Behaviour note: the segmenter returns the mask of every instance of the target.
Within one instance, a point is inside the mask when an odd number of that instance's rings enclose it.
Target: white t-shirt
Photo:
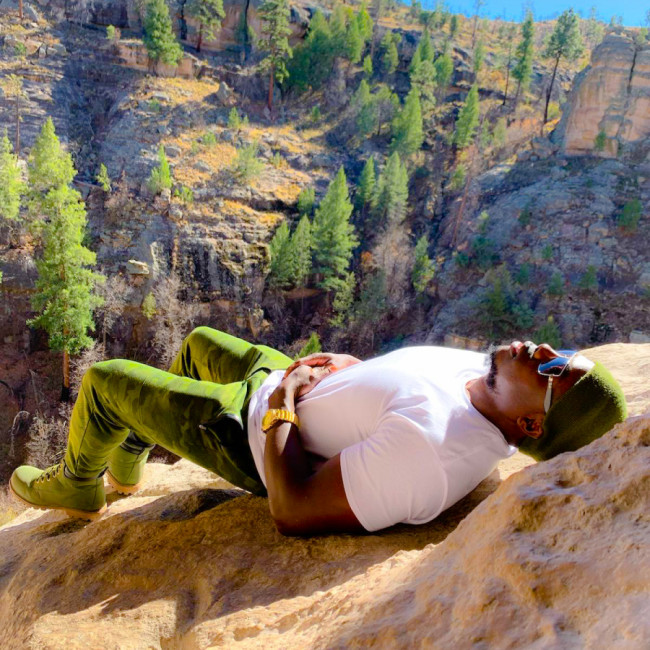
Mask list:
[[[472,405],[465,387],[466,382],[485,373],[485,355],[469,351],[429,346],[404,348],[351,366],[325,376],[315,388],[297,403],[296,410],[301,422],[300,437],[306,451],[326,459],[341,453],[341,467],[345,493],[353,512],[366,530],[374,531],[400,522],[418,524],[430,521],[471,491],[494,469],[499,461],[513,454],[517,450],[508,444],[499,430]],[[256,466],[265,485],[264,458],[265,436],[261,429],[261,420],[268,407],[268,398],[282,380],[283,370],[273,371],[251,399],[249,407],[248,436]]]

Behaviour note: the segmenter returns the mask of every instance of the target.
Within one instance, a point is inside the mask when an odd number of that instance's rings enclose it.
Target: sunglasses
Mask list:
[[[537,373],[548,378],[547,388],[544,401],[544,410],[546,414],[550,408],[552,399],[552,387],[554,378],[561,376],[567,368],[570,368],[571,363],[579,351],[571,350],[561,350],[557,352],[559,356],[549,361],[538,365]]]

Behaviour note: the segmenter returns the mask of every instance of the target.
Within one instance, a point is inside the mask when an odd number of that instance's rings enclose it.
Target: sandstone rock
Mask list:
[[[650,343],[650,334],[637,330],[633,330],[630,334],[629,339],[630,343]]]
[[[88,526],[57,513],[28,510],[0,530],[0,618],[0,644],[12,648],[27,638],[31,647],[227,648],[466,647],[514,648],[647,647],[650,636],[647,550],[650,543],[650,414],[629,420],[589,447],[534,466],[518,453],[499,467],[501,478],[489,477],[469,496],[429,525],[397,527],[380,533],[356,537],[346,535],[304,539],[281,538],[272,524],[265,499],[245,495],[206,471],[183,461],[173,466],[148,465],[146,490],[128,499],[111,495],[107,516]],[[588,355],[606,362],[623,384],[633,416],[648,410],[650,346],[616,344],[594,349]]]
[[[179,157],[182,153],[182,152],[181,148],[175,145],[165,145],[165,152],[167,156],[172,157]]]
[[[147,263],[138,260],[130,259],[127,263],[127,272],[132,275],[149,275],[150,271]]]
[[[221,82],[217,91],[215,94],[216,99],[223,104],[227,104],[229,100],[230,100],[232,96],[232,92],[226,82]]]
[[[558,131],[563,137],[563,148],[567,154],[593,154],[595,138],[602,130],[606,135],[605,149],[601,155],[616,157],[621,144],[636,142],[650,135],[650,48],[647,44],[641,49],[629,38],[623,35],[609,34],[593,52],[591,64],[576,80]]]

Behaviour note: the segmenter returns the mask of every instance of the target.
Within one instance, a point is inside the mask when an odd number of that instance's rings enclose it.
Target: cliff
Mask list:
[[[594,349],[586,354],[607,364],[625,388],[632,418],[586,448],[534,466],[517,454],[466,498],[435,521],[419,527],[401,526],[373,535],[292,539],[280,537],[272,523],[265,500],[228,489],[218,478],[183,461],[173,466],[148,465],[148,486],[142,494],[113,501],[105,518],[88,526],[57,514],[28,510],[0,531],[0,643],[5,647],[199,648],[218,647],[272,648],[415,647],[606,647],[645,648],[650,642],[649,596],[650,494],[650,345],[612,345]]]

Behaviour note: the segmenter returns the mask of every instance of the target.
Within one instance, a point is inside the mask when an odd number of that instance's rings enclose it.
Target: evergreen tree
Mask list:
[[[411,277],[414,288],[417,294],[423,293],[434,276],[435,270],[434,264],[428,256],[428,240],[426,235],[422,235],[416,243],[414,255],[414,264]]]
[[[429,61],[422,61],[414,72],[411,73],[410,78],[411,87],[417,90],[420,101],[422,114],[426,116],[430,116],[436,104],[436,94],[437,90],[436,75],[436,70],[434,64]]]
[[[305,92],[308,88],[319,89],[329,76],[332,70],[334,55],[331,32],[327,21],[320,10],[316,10],[310,22],[308,33],[303,43],[296,48],[295,56],[291,59],[289,70],[289,84],[300,92]]]
[[[385,316],[388,309],[388,299],[385,272],[381,269],[375,269],[366,275],[362,284],[358,301],[355,306],[353,318],[369,335],[371,348],[374,346],[374,337],[379,325]]]
[[[93,342],[87,332],[94,328],[92,313],[102,303],[101,298],[93,293],[97,283],[103,281],[103,276],[90,270],[95,263],[95,254],[82,244],[86,226],[86,213],[80,194],[68,186],[76,172],[69,155],[62,152],[50,118],[44,125],[34,146],[30,163],[30,183],[34,194],[41,194],[35,200],[44,219],[36,224],[42,245],[42,257],[37,262],[38,277],[32,306],[39,314],[28,324],[41,327],[48,332],[50,349],[63,352],[63,400],[69,396],[69,356],[91,346]],[[47,151],[53,156],[49,159],[44,159]],[[49,183],[45,176],[50,173]]]
[[[470,90],[464,104],[459,113],[456,123],[456,128],[454,138],[454,142],[458,149],[464,149],[470,144],[474,137],[479,123],[479,105],[478,88],[475,83]]]
[[[394,73],[399,63],[399,57],[397,48],[395,43],[389,31],[386,36],[382,41],[383,56],[382,57],[382,64],[384,72],[389,75]]]
[[[311,256],[312,252],[311,231],[311,224],[307,215],[303,215],[291,237],[289,249],[289,264],[292,282],[293,286],[305,286],[308,279],[312,271]]]
[[[408,198],[408,174],[405,166],[396,150],[389,158],[377,181],[376,191],[374,195],[373,208],[374,219],[378,229],[383,229],[401,224],[405,217]]]
[[[364,46],[372,39],[374,25],[372,19],[368,13],[366,3],[363,2],[356,17],[359,29],[359,32],[363,40]]]
[[[0,218],[14,221],[18,219],[21,199],[26,190],[26,186],[22,179],[22,175],[18,162],[18,156],[13,153],[13,149],[5,128],[3,135],[0,138]]]
[[[532,68],[534,52],[534,23],[533,16],[531,11],[527,11],[526,16],[521,28],[522,38],[517,47],[516,52],[517,61],[511,75],[517,80],[517,89],[515,97],[515,102],[517,102],[521,91],[525,92],[529,86],[532,73]]]
[[[144,31],[144,36],[143,40],[151,60],[156,63],[160,62],[170,65],[177,65],[182,58],[183,52],[173,32],[169,10],[165,0],[147,0],[146,7],[146,12],[143,25]]]
[[[450,38],[454,38],[457,34],[459,25],[458,24],[458,18],[456,14],[452,14],[450,21]]]
[[[337,278],[335,284],[335,296],[332,305],[334,314],[329,321],[329,325],[333,327],[339,327],[343,324],[349,313],[354,300],[354,290],[356,285],[354,272],[349,271],[341,278]]]
[[[357,209],[362,212],[366,206],[372,203],[374,195],[376,182],[376,176],[374,159],[371,155],[364,165],[359,180],[358,188],[355,197],[355,201]]]
[[[49,190],[53,189],[61,185],[67,185],[71,183],[76,173],[74,167],[71,155],[62,149],[54,127],[52,119],[48,117],[39,134],[32,148],[28,162],[29,206],[32,216],[38,215],[42,210],[42,203]]]
[[[395,93],[394,94],[386,84],[380,84],[377,91],[372,97],[372,109],[376,117],[377,131],[377,135],[380,135],[383,124],[392,120],[400,105],[399,99]]]
[[[346,52],[347,16],[345,7],[341,4],[337,3],[330,17],[329,24],[331,35],[331,45],[335,56],[344,56]]]
[[[352,210],[352,206],[349,200],[347,182],[342,166],[329,187],[327,192],[315,214],[312,229],[312,238],[314,254],[314,271],[322,275],[319,287],[326,289],[337,289],[337,281],[346,277],[353,249],[358,243],[353,226],[349,221]]]
[[[434,62],[436,85],[442,90],[446,89],[451,80],[454,69],[453,61],[451,57],[448,53],[443,53]]]
[[[592,48],[599,44],[603,39],[605,28],[604,24],[598,19],[596,7],[592,6],[590,10],[589,18],[587,19],[585,27],[585,35]],[[647,13],[650,14],[650,9]]]
[[[258,10],[262,22],[261,29],[262,36],[259,42],[260,49],[269,53],[262,63],[264,67],[269,69],[270,74],[268,96],[267,102],[269,110],[273,110],[273,92],[275,80],[281,83],[287,75],[286,60],[292,57],[292,50],[289,45],[287,36],[292,32],[289,25],[290,11],[288,0],[265,0]]]
[[[292,277],[292,261],[289,254],[291,246],[289,227],[285,219],[276,230],[269,244],[270,263],[269,276],[271,286],[275,288],[287,288],[291,285]]]
[[[0,87],[4,92],[6,98],[13,98],[15,121],[15,128],[14,151],[17,156],[20,152],[20,122],[22,121],[21,110],[23,102],[28,98],[23,88],[23,78],[15,74],[8,74],[0,83]]]
[[[393,139],[391,143],[391,149],[406,157],[414,153],[420,149],[423,141],[423,133],[421,107],[417,88],[413,88],[407,96],[403,107],[393,121],[392,125]]]
[[[222,22],[225,17],[223,5],[223,0],[189,0],[185,5],[185,12],[199,23],[199,30],[196,49],[200,53],[203,38],[214,39],[217,33],[221,28]]]
[[[158,153],[159,165],[152,169],[148,182],[149,189],[155,194],[159,194],[164,189],[170,189],[172,185],[172,181],[171,170],[168,162],[163,144],[160,143]]]
[[[579,17],[570,9],[562,13],[556,22],[554,30],[546,44],[546,46],[542,56],[553,60],[553,70],[551,80],[546,95],[543,125],[548,121],[548,108],[559,63],[562,58],[572,61],[576,60],[583,52],[583,47],[579,29]]]
[[[370,135],[376,127],[377,123],[377,110],[376,103],[370,92],[369,86],[366,80],[362,79],[357,90],[352,97],[351,104],[355,117],[355,122],[359,138],[364,138]]]
[[[366,79],[370,79],[372,77],[373,73],[372,57],[369,55],[365,55],[363,62],[363,72]]]
[[[479,40],[476,44],[473,54],[473,72],[477,78],[482,69],[485,58],[485,48],[482,40]]]
[[[359,26],[357,20],[353,18],[348,22],[345,40],[345,46],[346,56],[352,65],[359,62],[365,45],[363,38],[359,30]]]
[[[434,49],[431,41],[429,32],[426,27],[419,42],[416,51],[419,52],[420,60],[423,61],[433,61],[434,57]]]
[[[409,68],[409,72],[411,77],[416,74],[422,62],[419,48],[416,49],[410,63]]]
[[[307,187],[302,189],[298,196],[297,203],[299,214],[304,215],[311,215],[312,213],[315,200],[315,191],[313,187]]]
[[[96,180],[106,194],[111,191],[111,182],[105,164],[101,163],[99,171],[96,177]]]

